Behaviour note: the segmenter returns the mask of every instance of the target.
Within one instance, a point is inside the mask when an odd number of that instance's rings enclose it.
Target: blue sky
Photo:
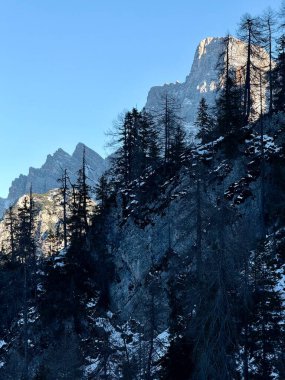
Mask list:
[[[119,113],[134,106],[142,107],[145,103],[148,91],[151,86],[184,79],[189,72],[196,47],[200,40],[208,36],[222,36],[228,32],[235,33],[240,16],[247,11],[253,14],[258,14],[269,5],[278,9],[281,0],[203,0],[197,1],[183,0],[0,0],[0,128],[1,132],[0,161],[0,196],[6,196],[12,180],[21,173],[26,175],[30,166],[38,167],[42,165],[47,155],[60,147],[71,153],[79,141],[94,149],[103,156],[107,153],[104,148],[106,140],[105,131],[109,129]]]

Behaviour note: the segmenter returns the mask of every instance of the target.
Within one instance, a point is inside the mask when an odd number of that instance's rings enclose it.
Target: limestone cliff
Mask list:
[[[152,87],[149,92],[145,108],[151,112],[159,108],[161,101],[161,97],[166,94],[176,99],[178,105],[181,105],[181,110],[182,116],[189,125],[192,127],[196,117],[197,108],[202,97],[205,98],[209,106],[214,106],[217,95],[220,82],[221,81],[219,63],[225,49],[224,38],[218,38],[208,37],[200,42],[196,50],[192,66],[189,74],[183,83],[179,82]],[[242,84],[244,80],[247,48],[245,43],[235,38],[231,37],[230,42],[229,55],[231,67],[235,70],[237,81]],[[258,67],[262,67],[266,73],[268,65],[268,55],[263,49],[256,47],[259,54],[259,58],[253,58],[253,64]],[[253,100],[253,106],[258,115],[260,110],[260,99],[257,88],[255,87],[252,94]],[[193,133],[196,133],[194,128]]]

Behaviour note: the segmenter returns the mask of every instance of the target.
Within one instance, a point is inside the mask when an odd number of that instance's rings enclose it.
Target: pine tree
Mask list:
[[[111,189],[111,185],[108,180],[107,176],[104,173],[99,179],[97,184],[95,186],[95,191],[96,199],[100,202],[100,206],[103,210],[106,207],[108,198],[109,198]]]
[[[226,154],[232,155],[237,151],[238,141],[242,139],[241,129],[243,125],[243,112],[241,108],[241,89],[236,80],[236,73],[231,67],[230,56],[229,52],[232,39],[229,36],[224,39],[225,51],[221,58],[224,63],[222,71],[222,77],[221,86],[218,97],[216,101],[216,126],[215,131],[216,137],[225,137],[222,145]]]
[[[141,153],[141,171],[143,172],[146,168],[150,166],[154,168],[158,164],[159,160],[159,154],[158,135],[158,131],[152,116],[147,112],[144,109],[141,113],[140,121],[138,127],[139,128],[138,132],[139,136],[138,135],[139,140],[138,142]]]
[[[170,162],[179,167],[180,165],[183,161],[185,157],[184,156],[187,150],[186,137],[186,133],[182,124],[178,124],[175,129],[172,144],[171,142],[169,157],[170,155]]]
[[[84,238],[88,232],[90,215],[91,200],[90,196],[91,188],[87,181],[88,177],[86,172],[87,168],[85,153],[85,149],[84,148],[82,162],[82,167],[79,169],[77,181],[75,185],[73,185],[72,192],[71,215],[70,219],[71,239],[78,241]]]
[[[202,97],[199,104],[195,125],[198,129],[197,137],[201,139],[202,143],[205,144],[211,141],[213,137],[213,122],[212,118],[209,113],[208,108],[209,108],[204,97]]]
[[[135,107],[131,112],[129,111],[125,114],[122,121],[120,121],[116,128],[114,145],[119,147],[115,153],[113,159],[113,173],[120,188],[127,188],[131,182],[137,177],[140,170],[140,166],[141,150],[139,144],[139,124],[141,120],[141,115]]]

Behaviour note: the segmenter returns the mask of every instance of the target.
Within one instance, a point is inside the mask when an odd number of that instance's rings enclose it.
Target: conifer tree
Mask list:
[[[202,97],[199,104],[195,125],[198,129],[197,137],[200,138],[203,144],[210,142],[213,137],[213,121],[211,116],[210,116],[208,108],[209,108],[207,103],[204,97]]]
[[[147,112],[144,109],[141,113],[141,118],[138,126],[139,140],[138,142],[141,153],[141,164],[140,164],[142,173],[148,166],[155,167],[159,160],[158,131],[154,121],[152,115]]]
[[[193,343],[187,328],[190,322],[186,311],[189,310],[187,303],[189,289],[186,288],[187,284],[185,273],[178,273],[174,274],[171,276],[168,282],[168,299],[170,311],[169,318],[169,336],[170,344],[167,353],[162,362],[161,380],[170,380],[174,379],[181,380],[188,380],[192,379],[194,370],[193,353]]]
[[[219,95],[217,101],[217,127],[220,132],[223,136],[229,135],[239,131],[241,127],[242,123],[242,114],[240,99],[241,89],[239,85],[236,80],[236,71],[232,68],[231,63],[230,48],[231,50],[232,37],[228,36],[224,40],[224,55],[220,58],[223,58],[224,66],[221,73],[222,77],[222,82],[221,82]]]
[[[278,359],[281,355],[284,336],[283,325],[284,306],[282,304],[282,297],[277,285],[279,279],[277,274],[278,264],[278,259],[272,249],[272,244],[270,243],[265,245],[261,244],[259,248],[252,253],[248,261],[246,284],[247,283],[249,299],[246,303],[241,302],[241,344],[243,354],[244,370],[244,375],[245,379],[274,379],[274,373],[278,373],[277,365]],[[245,305],[246,311],[242,306]]]
[[[97,184],[95,186],[95,191],[96,199],[100,202],[100,206],[103,210],[106,207],[107,201],[110,195],[111,187],[111,186],[106,175],[104,173],[99,179]]]
[[[231,211],[227,208],[224,200],[221,200],[221,204],[218,209],[212,210],[211,221],[218,230],[209,231],[208,234],[211,240],[210,253],[203,261],[202,271],[198,285],[198,291],[196,304],[191,329],[194,342],[194,355],[195,371],[194,378],[201,379],[208,378],[229,380],[233,378],[235,368],[234,363],[233,350],[235,346],[235,319],[236,287],[239,282],[239,278],[238,274],[234,269],[236,266],[236,257],[230,254],[226,242],[226,227],[232,217]]]
[[[128,111],[116,127],[114,145],[120,145],[114,155],[113,162],[113,171],[116,179],[120,187],[127,188],[131,182],[133,180],[137,177],[140,167],[140,163],[141,153],[139,143],[139,124],[141,120],[141,115],[135,107],[132,111]]]
[[[246,124],[250,121],[250,117],[252,113],[252,87],[256,80],[255,74],[257,68],[253,62],[254,57],[261,59],[260,52],[258,47],[262,41],[262,37],[260,27],[260,21],[258,17],[253,17],[249,14],[245,14],[242,18],[239,27],[239,35],[240,39],[246,43],[247,51],[245,70],[244,98],[243,104],[244,108],[243,112],[244,120],[244,124]]]
[[[231,67],[230,57],[229,50],[230,52],[231,37],[227,36],[224,41],[225,49],[224,55],[221,57],[224,62],[224,67],[222,70],[222,77],[221,86],[216,103],[216,126],[215,135],[224,137],[223,145],[226,153],[233,154],[236,150],[238,145],[237,143],[241,136],[241,128],[243,124],[243,119],[240,99],[241,93],[241,88],[236,82],[236,73]]]
[[[5,219],[5,225],[8,230],[9,234],[10,247],[11,257],[12,262],[15,262],[16,258],[16,222],[17,222],[15,213],[12,206],[10,206],[8,210],[8,214],[6,218]]]
[[[91,202],[90,194],[91,188],[87,181],[88,177],[86,172],[87,168],[85,153],[85,148],[83,152],[82,163],[82,167],[79,169],[77,181],[72,190],[73,193],[72,196],[71,213],[70,224],[72,239],[77,241],[83,239],[86,235],[88,231],[89,227],[90,208]]]
[[[173,137],[173,140],[171,144],[170,151],[170,158],[171,162],[179,167],[182,162],[184,158],[184,154],[185,154],[187,149],[186,140],[186,133],[182,124],[178,124],[175,129]]]
[[[178,157],[172,154],[172,150],[175,149],[175,145],[181,147],[185,144],[185,134],[181,117],[179,116],[180,108],[175,99],[171,97],[166,93],[161,99],[160,107],[156,115],[156,122],[159,128],[161,129],[160,138],[162,140],[163,150],[163,155],[164,163],[167,164],[173,162],[173,159],[177,159]]]
[[[269,89],[269,102],[268,100],[269,105],[268,110],[270,114],[273,112],[273,67],[274,60],[273,53],[274,36],[276,31],[276,25],[277,21],[275,12],[269,7],[263,14],[260,21],[262,46],[265,48],[268,53],[269,61],[269,65],[267,73]]]
[[[158,131],[151,115],[144,110],[140,112],[135,108],[131,111],[127,112],[117,126],[114,135],[115,139],[113,144],[117,147],[112,159],[112,167],[109,172],[110,184],[114,191],[121,190],[122,210],[124,216],[126,213],[127,207],[129,200],[129,189],[133,182],[145,173],[149,169],[157,167],[160,160],[159,154]]]
[[[67,214],[68,206],[68,202],[70,195],[70,191],[68,183],[70,182],[70,180],[66,169],[65,169],[62,175],[58,180],[61,186],[60,187],[60,193],[62,197],[61,205],[63,210],[63,217],[62,221],[63,225],[63,232],[64,248],[67,248],[68,232],[68,218]]]
[[[23,318],[24,322],[23,326],[24,356],[24,360],[23,379],[27,380],[29,375],[28,362],[29,364],[28,349],[28,309],[29,301],[33,292],[34,281],[33,277],[35,274],[35,243],[33,235],[34,225],[34,204],[32,194],[30,190],[30,196],[23,199],[23,204],[18,209],[17,241],[17,256],[23,265]]]

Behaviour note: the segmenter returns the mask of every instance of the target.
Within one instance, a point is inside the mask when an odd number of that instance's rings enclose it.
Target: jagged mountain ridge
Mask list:
[[[145,108],[152,113],[161,107],[161,97],[166,94],[175,99],[181,108],[181,115],[187,124],[193,128],[193,134],[195,134],[195,128],[193,125],[196,118],[197,108],[202,97],[204,97],[210,107],[214,106],[218,91],[217,92],[221,80],[220,75],[219,61],[221,56],[225,49],[224,38],[211,37],[207,37],[200,42],[196,50],[192,66],[189,74],[183,83],[178,82],[152,87],[149,91]],[[247,44],[231,36],[230,41],[229,52],[230,66],[236,71],[237,81],[243,83],[246,60],[246,52]],[[268,55],[264,49],[257,47],[256,48],[260,54],[260,58],[253,57],[253,63],[258,67],[263,67],[265,74],[268,66]],[[253,91],[253,106],[259,115],[260,102],[260,98],[256,88]]]
[[[28,175],[21,175],[12,182],[7,199],[0,198],[0,217],[2,217],[4,212],[10,205],[14,203],[23,195],[29,193],[31,185],[34,193],[43,194],[53,189],[58,188],[59,185],[57,180],[61,177],[63,170],[67,169],[70,180],[73,184],[76,180],[77,173],[82,164],[83,150],[85,146],[86,160],[88,171],[89,184],[93,186],[105,170],[106,168],[106,161],[97,153],[80,142],[71,155],[60,148],[53,155],[49,154],[44,164],[39,168],[30,167]]]

